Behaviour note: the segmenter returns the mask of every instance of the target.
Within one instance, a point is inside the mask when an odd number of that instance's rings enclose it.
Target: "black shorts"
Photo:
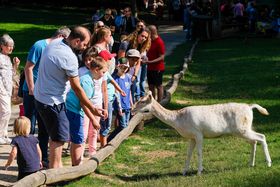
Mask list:
[[[164,71],[152,71],[148,70],[147,73],[147,77],[148,83],[149,85],[160,86],[162,85],[163,75]]]
[[[42,103],[36,100],[35,101],[35,105],[38,112],[41,118],[42,119],[48,133],[48,134],[52,141],[57,141],[64,142],[69,141],[69,134],[70,130],[69,123],[68,119],[66,115],[66,108],[65,103],[60,103],[62,104],[50,106]]]

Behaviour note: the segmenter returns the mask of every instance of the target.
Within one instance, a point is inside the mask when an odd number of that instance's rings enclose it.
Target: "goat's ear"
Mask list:
[[[148,94],[148,99],[151,100],[152,100],[153,96],[151,91],[149,91]]]
[[[153,94],[152,93],[149,89],[147,96],[148,94],[149,96]]]

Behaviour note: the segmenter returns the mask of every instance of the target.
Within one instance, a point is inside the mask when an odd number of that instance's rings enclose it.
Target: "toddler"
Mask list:
[[[42,167],[41,160],[42,157],[41,152],[37,138],[30,134],[31,124],[30,120],[26,117],[24,116],[20,116],[15,120],[14,125],[14,132],[17,136],[13,138],[11,143],[12,147],[8,160],[5,166],[6,171],[8,168],[16,157],[17,157],[18,170],[18,181],[26,176],[36,172]]]

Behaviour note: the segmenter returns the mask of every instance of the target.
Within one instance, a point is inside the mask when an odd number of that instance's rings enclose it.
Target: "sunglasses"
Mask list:
[[[101,25],[97,26],[97,28],[103,28],[104,26],[105,25]]]

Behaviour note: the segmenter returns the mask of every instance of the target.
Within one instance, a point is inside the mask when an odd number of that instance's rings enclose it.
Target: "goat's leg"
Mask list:
[[[193,151],[196,143],[194,139],[190,139],[189,144],[189,146],[187,152],[187,156],[186,161],[185,168],[183,172],[184,177],[185,176],[189,170],[190,162]]]
[[[268,167],[271,167],[271,163],[272,163],[268,148],[268,145],[267,144],[265,135],[260,133],[254,132],[258,136],[261,138],[261,142],[263,149],[266,159],[266,160]]]
[[[200,175],[201,175],[201,174],[203,170],[202,161],[203,163],[203,155],[202,157],[203,151],[203,136],[202,134],[198,134],[195,138],[197,151],[198,159],[198,173],[196,174]]]
[[[255,166],[255,161],[256,149],[257,141],[249,141],[249,142],[251,145],[251,155],[250,162],[250,166],[253,167]]]
[[[271,158],[269,153],[267,144],[266,139],[264,134],[257,133],[253,131],[250,131],[248,132],[244,134],[243,133],[243,137],[249,140],[253,141],[257,141],[261,143],[262,145],[262,146],[265,156],[268,167],[271,167]]]

